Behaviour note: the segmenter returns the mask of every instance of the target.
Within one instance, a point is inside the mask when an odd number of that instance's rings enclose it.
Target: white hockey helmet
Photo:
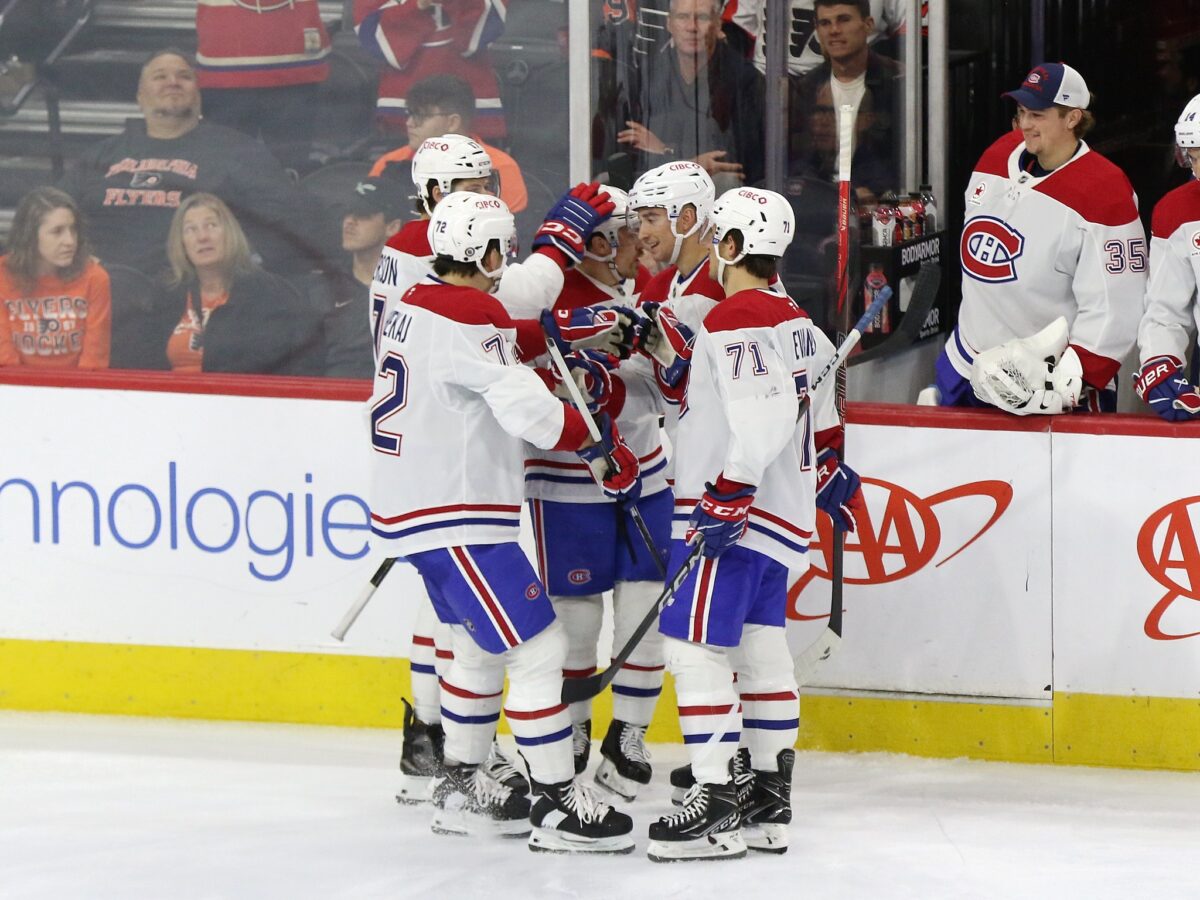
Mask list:
[[[501,276],[506,267],[509,256],[515,249],[515,221],[506,204],[497,197],[469,192],[454,192],[444,197],[433,210],[429,224],[429,240],[435,256],[446,256],[460,262],[474,263],[482,274],[494,281]],[[483,267],[483,259],[492,240],[498,241],[502,259],[498,269],[488,270]]]
[[[426,139],[415,152],[412,159],[411,172],[419,197],[427,212],[432,213],[434,202],[429,190],[429,181],[436,181],[444,196],[451,194],[454,180],[473,178],[486,178],[492,176],[492,163],[487,151],[478,143],[465,135],[448,134]]]
[[[1200,148],[1200,93],[1190,100],[1184,109],[1175,125],[1175,139],[1179,164],[1186,168],[1191,168],[1191,162],[1185,150],[1195,148]]]
[[[737,256],[727,261],[717,252],[718,278],[720,284],[726,266],[735,264],[748,255],[760,255],[781,258],[794,237],[795,229],[794,213],[788,201],[778,193],[769,190],[746,187],[737,187],[725,192],[714,205],[711,217],[714,226],[713,243],[718,244],[733,230],[739,231],[742,239],[741,249]]]
[[[675,245],[669,263],[674,264],[677,259],[683,239],[697,233],[703,234],[708,228],[710,214],[715,197],[715,188],[711,178],[703,167],[693,161],[676,161],[661,165],[644,173],[636,180],[629,193],[629,207],[635,211],[648,208],[663,208],[668,216],[671,232],[675,238]],[[676,227],[678,217],[687,205],[692,205],[696,214],[696,223],[686,232],[681,234]]]
[[[610,245],[610,253],[603,257],[585,250],[586,257],[611,263],[615,260],[621,232],[624,228],[636,232],[638,227],[637,215],[629,205],[629,196],[625,191],[612,186],[600,184],[600,191],[607,193],[614,204],[614,211],[593,230],[592,234],[605,236]]]

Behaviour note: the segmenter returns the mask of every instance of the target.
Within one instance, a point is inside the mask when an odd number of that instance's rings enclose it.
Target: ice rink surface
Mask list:
[[[742,861],[659,865],[644,858],[648,823],[670,809],[666,772],[685,758],[680,745],[655,747],[656,781],[632,808],[639,848],[631,856],[583,858],[530,853],[522,841],[473,841],[430,834],[427,809],[397,806],[392,797],[401,736],[393,731],[0,712],[0,898],[207,900],[221,898],[439,898],[656,900],[660,898],[870,898],[876,900],[951,898],[1121,898],[1200,898],[1200,775],[918,759],[891,755],[800,754],[797,765],[790,852],[780,857],[754,855]]]

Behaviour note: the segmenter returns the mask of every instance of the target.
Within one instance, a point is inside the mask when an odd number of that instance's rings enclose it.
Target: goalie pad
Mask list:
[[[971,374],[971,382],[974,393],[980,400],[1005,411],[1018,415],[1061,413],[1077,406],[1083,387],[1081,362],[1074,349],[1068,347],[1068,332],[1065,318],[1060,317],[1039,332],[1027,338],[1011,340],[979,354],[974,361]]]

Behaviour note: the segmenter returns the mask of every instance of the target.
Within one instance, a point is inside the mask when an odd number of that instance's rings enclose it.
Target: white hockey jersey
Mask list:
[[[721,302],[706,318],[696,339],[687,394],[677,431],[674,538],[684,538],[691,515],[706,487],[719,476],[757,486],[746,533],[739,544],[769,557],[792,569],[805,569],[808,544],[815,528],[815,432],[836,433],[840,425],[834,405],[832,376],[814,393],[810,408],[797,419],[800,398],[808,391],[808,384],[830,359],[835,348],[790,299],[768,290],[742,291]]]
[[[621,362],[614,377],[619,380],[624,392],[624,401],[617,418],[618,430],[639,460],[643,496],[650,496],[669,487],[666,480],[667,458],[662,444],[659,420],[667,405],[657,387],[652,362],[640,353]],[[526,495],[532,499],[577,503],[612,503],[596,485],[586,464],[573,452],[546,451],[530,446],[525,463]],[[633,307],[637,301],[636,295],[627,295],[621,286],[614,287],[595,281],[576,268],[565,277],[563,294],[556,304],[556,308],[577,308],[583,306],[618,306]]]
[[[379,366],[369,407],[372,445],[371,518],[373,534],[388,541],[388,555],[404,555],[440,547],[517,541],[523,495],[524,440],[541,447],[578,447],[587,437],[582,417],[551,394],[533,370],[516,362],[513,345],[517,333],[511,319],[495,298],[475,289],[444,284],[421,284],[409,290],[380,327]]]
[[[1126,177],[1117,167],[1083,143],[1073,159],[1041,178],[1021,169],[1021,155],[1025,148],[1021,133],[1013,131],[998,140],[981,156],[966,192],[965,222],[960,241],[963,298],[957,327],[945,346],[947,355],[958,374],[969,379],[974,356],[1008,340],[1031,336],[1062,315],[1068,321],[1070,342],[1081,357],[1085,382],[1099,390],[1111,381],[1136,338],[1145,288],[1148,257],[1145,234],[1138,217],[1137,200]]]
[[[414,220],[407,223],[384,246],[372,280],[370,314],[373,335],[380,322],[385,322],[409,289],[433,273],[433,252],[428,239],[428,220]],[[561,291],[563,283],[563,268],[549,255],[535,251],[523,262],[508,265],[494,294],[512,319],[537,319],[543,311],[550,308]]]
[[[1151,223],[1150,272],[1145,299],[1145,308],[1138,335],[1140,360],[1143,364],[1153,357],[1167,355],[1186,360],[1194,337],[1200,327],[1200,304],[1197,291],[1200,280],[1200,181],[1192,180],[1168,193],[1155,207]]]

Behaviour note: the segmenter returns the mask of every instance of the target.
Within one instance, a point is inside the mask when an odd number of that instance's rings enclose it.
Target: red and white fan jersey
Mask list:
[[[1140,360],[1143,364],[1153,357],[1169,355],[1185,361],[1193,338],[1200,325],[1200,304],[1196,293],[1200,282],[1200,181],[1193,180],[1168,193],[1155,207],[1151,222],[1150,273],[1145,300],[1145,309],[1138,334]]]
[[[439,283],[414,286],[387,316],[380,329],[379,364],[369,405],[372,447],[371,514],[373,533],[389,541],[388,555],[405,555],[441,547],[516,541],[524,493],[523,466],[526,441],[538,447],[578,447],[587,435],[582,418],[550,393],[532,369],[516,362],[516,326],[495,298],[476,289]]]
[[[815,464],[818,432],[826,443],[840,436],[840,424],[835,407],[832,376],[814,393],[809,409],[798,418],[799,400],[808,390],[809,382],[831,358],[835,348],[790,298],[768,290],[747,290],[725,299],[707,316],[696,338],[685,406],[679,420],[676,445],[674,538],[684,538],[690,517],[706,486],[720,476],[757,486],[746,532],[739,545],[763,554],[794,570],[807,567],[807,547],[815,527]]]
[[[1115,375],[1136,337],[1147,276],[1148,250],[1133,191],[1123,172],[1083,142],[1073,159],[1040,178],[1020,167],[1025,145],[1019,131],[1001,137],[980,158],[966,192],[966,217],[960,243],[964,290],[958,326],[946,346],[947,357],[960,375],[969,379],[974,356],[1009,340],[1033,335],[1062,315],[1068,321],[1070,341],[1081,359],[1086,383],[1103,389]]]

